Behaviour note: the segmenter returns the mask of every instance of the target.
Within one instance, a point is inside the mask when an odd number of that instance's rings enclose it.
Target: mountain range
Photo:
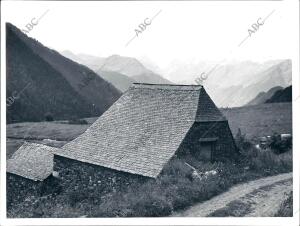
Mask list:
[[[274,93],[272,97],[268,99],[265,103],[271,103],[288,102],[292,102],[292,86],[290,86],[283,89],[279,90]]]
[[[249,61],[235,62],[224,64],[198,61],[194,59],[188,62],[182,62],[174,59],[167,68],[162,69],[155,65],[150,59],[141,60],[117,55],[113,55],[107,58],[99,58],[98,60],[100,69],[93,68],[99,75],[114,85],[122,91],[125,91],[132,82],[159,83],[196,84],[195,80],[200,74],[204,72],[208,74],[207,79],[203,83],[208,92],[219,107],[235,107],[247,105],[251,101],[260,93],[264,93],[273,88],[279,86],[284,88],[292,84],[292,67],[291,60],[272,60],[261,63]],[[141,61],[151,68],[156,68],[163,76],[146,68]],[[88,66],[94,61],[87,62],[82,59],[80,62]],[[75,60],[80,56],[78,55],[73,56],[69,54],[69,56]],[[112,71],[115,73],[113,77]]]
[[[233,107],[244,106],[257,96],[261,92],[266,92],[275,87],[280,86],[284,88],[291,85],[292,81],[292,65],[291,60],[284,60],[280,61],[271,61],[260,64],[256,63],[242,62],[235,65],[224,65],[212,72],[208,77],[204,84],[212,98],[213,98],[218,106],[227,107]]]
[[[279,86],[275,87],[266,92],[262,92],[257,95],[254,99],[250,101],[247,105],[257,105],[267,103],[273,103],[288,102],[292,102],[292,86],[289,86],[285,88],[283,88]]]
[[[7,22],[6,27],[7,69],[7,100],[11,100],[7,104],[7,122],[32,121],[40,121],[45,119],[45,115],[50,115],[55,119],[65,119],[98,116],[107,110],[120,96],[121,92],[90,69],[71,60],[63,56],[59,53],[51,49],[44,46],[36,40],[30,38],[13,25]]]
[[[136,82],[143,83],[166,84],[171,84],[173,83],[164,78],[160,75],[150,70],[144,66],[141,62],[134,58],[117,55],[113,55],[106,58],[91,56],[83,54],[75,54],[70,51],[63,51],[62,55],[71,59],[74,61],[87,66],[94,70],[97,74],[112,84],[116,87],[123,92],[127,90],[132,83]]]
[[[65,56],[65,57],[70,59],[78,63],[86,66],[95,71],[98,69],[99,69],[100,65],[102,65],[106,58],[94,56],[81,53],[79,54],[75,54],[72,52],[68,50],[66,50],[61,52],[61,55]]]
[[[247,105],[256,105],[266,103],[266,101],[267,101],[278,91],[283,89],[282,87],[278,86],[272,88],[266,92],[260,92],[254,99],[247,103]]]

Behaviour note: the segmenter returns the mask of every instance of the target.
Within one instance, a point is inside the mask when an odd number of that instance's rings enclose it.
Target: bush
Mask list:
[[[51,113],[46,113],[45,116],[45,120],[48,121],[54,121],[54,119]]]
[[[284,173],[292,171],[292,162],[293,164],[292,157],[292,151],[287,152],[280,155],[275,154],[270,150],[266,150],[268,151],[258,152],[257,156],[252,158],[250,162],[250,169],[257,172],[261,172],[263,176],[271,175],[279,173]]]
[[[271,138],[271,140],[270,147],[275,154],[280,154],[289,151],[292,147],[292,138],[290,137],[286,139],[282,140],[280,135],[278,134],[274,134]]]
[[[231,182],[227,183],[225,178],[220,175],[213,175],[203,179],[195,178],[191,175],[193,171],[190,167],[186,165],[184,160],[175,158],[170,161],[163,171],[163,173],[155,180],[150,181],[138,187],[132,188],[124,194],[115,194],[102,204],[95,210],[94,217],[102,217],[127,216],[134,217],[149,217],[168,216],[175,210],[182,209],[194,203],[206,200],[227,189],[231,184]],[[225,167],[225,164],[217,163],[208,163],[196,170],[204,172],[209,171],[213,169],[218,171],[218,167]]]
[[[274,134],[271,139],[270,147],[263,151],[258,149],[249,141],[245,137],[245,135],[242,135],[240,128],[236,136],[236,143],[242,155],[238,164],[240,168],[248,168],[253,174],[252,175],[248,173],[243,175],[241,172],[232,172],[232,179],[236,174],[241,181],[243,177],[249,177],[248,179],[252,178],[256,174],[263,176],[273,175],[275,174],[288,172],[292,171],[292,143],[290,138],[282,141],[280,135]]]
[[[143,194],[140,190],[138,197],[133,197],[132,209],[134,214],[133,216],[153,217],[166,216],[172,213],[172,207],[171,205],[168,201],[166,197],[166,196],[161,194],[162,190],[155,188],[157,189],[151,190],[153,189],[148,189]]]
[[[245,134],[242,134],[241,130],[239,128],[238,131],[235,137],[235,142],[240,154],[239,158],[238,159],[237,164],[241,166],[241,167],[245,167],[249,166],[251,159],[255,158],[258,154],[259,151],[255,147],[253,143],[252,143],[247,139]]]
[[[237,147],[241,153],[244,151],[245,151],[251,148],[252,145],[251,142],[246,139],[246,134],[242,134],[241,129],[239,128],[235,138],[235,142]]]

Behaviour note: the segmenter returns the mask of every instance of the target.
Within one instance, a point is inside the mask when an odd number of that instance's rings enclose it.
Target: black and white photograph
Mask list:
[[[300,132],[299,53],[299,1],[280,0],[258,1],[223,1],[1,1],[1,221],[6,225],[50,225],[187,225],[239,225],[299,225],[299,136]]]

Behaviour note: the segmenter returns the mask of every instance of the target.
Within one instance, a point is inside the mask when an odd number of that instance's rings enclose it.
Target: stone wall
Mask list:
[[[78,161],[55,155],[54,158],[54,171],[58,172],[60,178],[63,191],[70,192],[77,192],[81,193],[84,191],[90,196],[96,195],[101,196],[107,194],[111,192],[121,192],[127,190],[130,186],[134,187],[138,186],[146,181],[150,179],[150,178],[119,171],[95,165]]]
[[[218,138],[215,144],[215,149],[213,154],[213,160],[235,159],[238,154],[236,146],[230,129],[227,121],[221,121],[219,122],[195,122],[190,130],[186,136],[185,140],[182,143],[178,151],[177,152],[177,156],[185,155],[189,155],[195,151],[199,150],[200,142],[200,138]]]
[[[50,175],[50,176],[43,181],[34,181],[14,174],[8,173],[7,174],[7,208],[9,208],[13,206],[21,203],[28,198],[33,197],[39,197],[51,194],[59,193],[61,191],[61,187],[58,179]]]
[[[40,182],[36,182],[14,174],[8,173],[7,174],[7,185],[6,183],[7,191],[7,207],[8,209],[12,207],[14,205],[20,203],[30,196],[35,196],[39,194],[41,184]]]

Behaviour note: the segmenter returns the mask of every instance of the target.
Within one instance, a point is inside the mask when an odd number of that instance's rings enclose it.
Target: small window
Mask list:
[[[195,156],[198,160],[203,161],[207,161],[205,162],[211,161],[213,160],[213,156],[215,151],[216,145],[218,138],[201,138],[200,137],[199,142],[195,151]]]
[[[200,147],[198,151],[196,152],[198,153],[197,158],[200,160],[207,161],[211,161],[212,159],[212,154],[213,146],[214,146],[213,142],[201,142],[199,147]]]

